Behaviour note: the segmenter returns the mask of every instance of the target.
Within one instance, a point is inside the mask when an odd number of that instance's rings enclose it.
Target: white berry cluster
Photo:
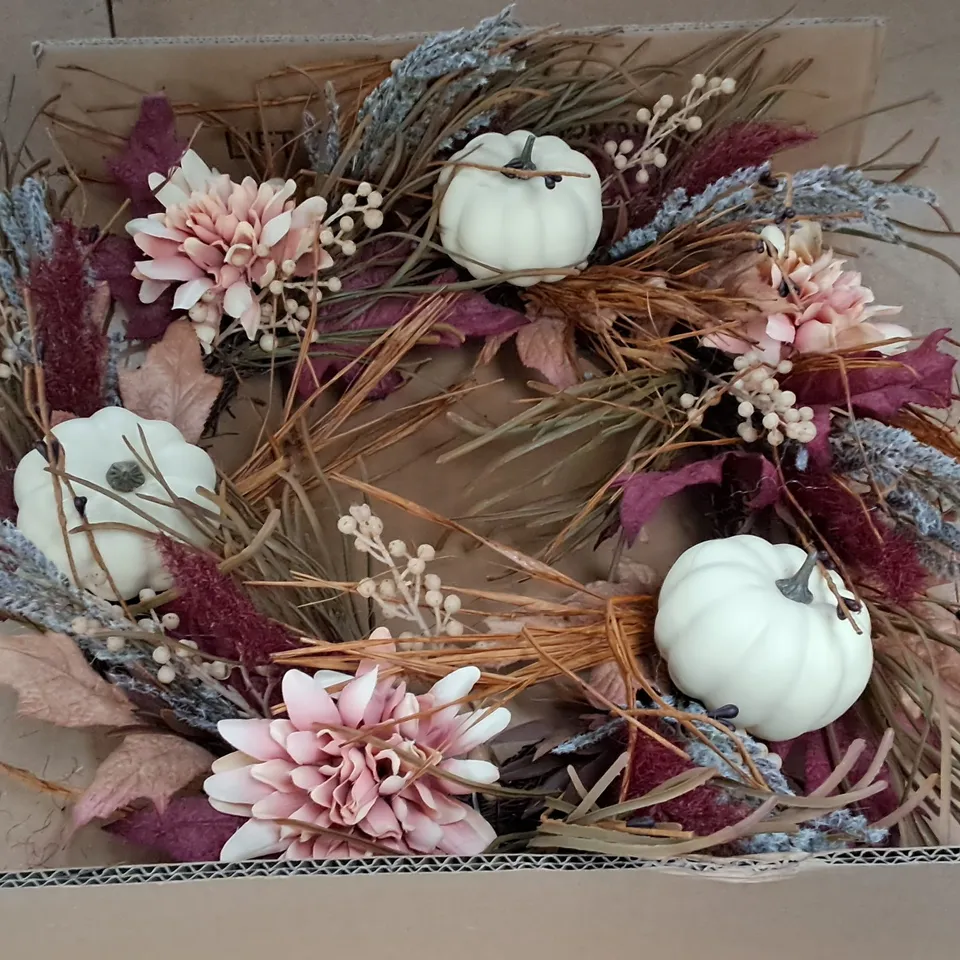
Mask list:
[[[790,360],[783,360],[774,368],[764,362],[760,351],[751,351],[735,358],[733,364],[737,375],[731,384],[731,391],[740,401],[737,411],[744,421],[738,426],[738,434],[747,442],[755,442],[764,431],[770,446],[778,446],[788,439],[803,444],[811,442],[817,435],[817,428],[813,422],[814,412],[809,406],[796,407],[797,396],[790,390],[782,390],[775,374],[788,374],[794,366]],[[755,425],[755,417],[760,419],[761,429]]]
[[[702,423],[706,409],[716,404],[729,393],[739,401],[738,412],[742,420],[737,429],[738,435],[746,442],[751,443],[760,439],[762,434],[769,446],[780,446],[788,439],[803,444],[811,442],[817,435],[817,428],[813,422],[814,412],[810,406],[796,407],[797,396],[790,390],[782,390],[776,374],[788,374],[794,366],[790,360],[783,360],[775,368],[764,361],[761,352],[751,351],[733,359],[734,373],[731,382],[710,385],[699,398],[687,392],[680,397],[680,406],[687,411],[688,420],[695,425]]]
[[[228,679],[231,667],[226,663],[218,660],[208,660],[198,654],[198,644],[191,639],[177,640],[166,637],[166,632],[178,629],[181,620],[176,613],[170,612],[160,615],[152,608],[147,615],[137,620],[136,625],[141,632],[156,635],[152,658],[158,666],[156,678],[160,684],[172,684],[177,677],[177,660],[182,661],[183,666],[206,673],[215,680],[222,681]],[[79,616],[72,624],[72,631],[78,635],[86,635],[91,631],[99,628],[97,624]],[[124,649],[128,641],[123,635],[117,634],[106,637],[105,645],[108,651],[118,653]],[[156,591],[146,588],[140,591],[139,597],[140,603],[149,603],[157,598]],[[120,605],[109,605],[110,612],[121,619],[126,615]]]
[[[460,598],[456,593],[443,593],[440,577],[426,571],[427,565],[436,558],[435,548],[428,544],[420,544],[413,552],[403,540],[383,541],[383,521],[373,514],[369,506],[362,504],[349,507],[349,513],[339,518],[338,529],[345,536],[352,537],[357,550],[368,555],[386,568],[386,576],[377,579],[367,578],[359,581],[356,588],[359,595],[376,603],[384,617],[405,620],[416,625],[420,637],[463,636],[464,626],[456,617],[462,606]],[[400,638],[406,640],[416,634],[404,633]]]
[[[703,74],[696,74],[691,80],[691,88],[677,106],[674,96],[665,93],[655,104],[652,111],[645,106],[636,112],[636,119],[647,128],[644,139],[639,145],[631,138],[618,142],[612,139],[604,144],[605,152],[611,157],[616,170],[622,172],[635,169],[635,180],[640,184],[646,184],[650,178],[649,167],[664,168],[669,159],[664,149],[670,137],[680,132],[698,132],[703,126],[703,119],[696,111],[714,97],[734,94],[737,85],[734,78],[717,76],[708,78]]]
[[[276,329],[282,325],[289,334],[299,335],[304,332],[312,312],[312,304],[321,302],[324,288],[332,294],[342,290],[342,281],[336,275],[295,279],[293,275],[296,268],[294,261],[288,260],[281,264],[279,274],[269,284],[261,304],[261,326],[266,331],[259,337],[259,346],[266,353],[273,353],[279,345]],[[383,195],[366,182],[360,182],[355,193],[347,192],[341,197],[338,209],[325,219],[319,238],[320,245],[329,255],[335,252],[344,257],[352,257],[356,252],[356,242],[352,237],[360,223],[371,232],[383,226],[384,216],[382,211]],[[312,337],[313,343],[319,339],[319,333],[314,331]]]

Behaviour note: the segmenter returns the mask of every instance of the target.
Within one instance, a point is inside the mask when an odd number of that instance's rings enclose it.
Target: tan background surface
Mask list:
[[[471,23],[501,7],[499,0],[461,0],[443,5],[435,0],[248,0],[231,4],[197,3],[192,0],[112,0],[112,16],[103,0],[11,0],[6,0],[3,27],[4,45],[0,63],[0,90],[6,90],[11,75],[18,75],[12,127],[22,129],[38,104],[29,45],[34,38],[111,36],[111,23],[117,36],[307,33],[387,33],[444,28]],[[956,160],[960,153],[960,95],[957,66],[960,19],[951,0],[807,0],[797,5],[797,16],[883,15],[890,18],[885,64],[877,103],[887,103],[931,92],[930,100],[874,122],[867,151],[871,156],[912,127],[917,134],[897,155],[916,158],[934,136],[943,140],[923,179],[941,193],[946,210],[960,215]],[[0,778],[0,870],[22,866],[99,863],[116,858],[120,850],[103,847],[107,841],[97,833],[86,834],[65,853],[63,820],[56,805]],[[904,322],[920,331],[953,324],[960,280],[945,267],[911,253],[887,249],[866,251],[860,265],[883,302],[905,304]],[[519,13],[529,23],[560,22],[567,26],[622,21],[660,22],[768,17],[773,12],[768,0],[649,0],[640,7],[617,0],[520,0]],[[83,733],[50,732],[12,717],[12,697],[0,690],[0,760],[26,766],[49,779],[83,784],[95,761],[97,747]],[[66,737],[73,749],[63,750]]]

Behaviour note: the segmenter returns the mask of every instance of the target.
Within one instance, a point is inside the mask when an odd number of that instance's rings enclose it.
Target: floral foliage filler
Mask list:
[[[115,834],[173,860],[473,855],[489,850],[566,849],[644,857],[819,852],[859,845],[940,842],[941,770],[960,770],[955,744],[960,690],[958,609],[935,593],[960,579],[960,441],[946,414],[956,398],[948,330],[919,337],[889,318],[902,308],[878,305],[870,280],[834,254],[857,237],[924,249],[900,211],[937,202],[926,188],[836,165],[779,174],[779,154],[815,140],[815,130],[776,121],[779,82],[759,84],[743,48],[730,47],[678,97],[657,90],[642,62],[598,76],[602,39],[525,32],[509,8],[471,28],[436,35],[393,64],[367,65],[355,89],[337,71],[318,77],[299,137],[276,153],[251,146],[248,176],[214,170],[183,138],[176,107],[163,96],[146,96],[125,146],[107,164],[128,209],[125,235],[81,228],[64,213],[54,178],[28,174],[0,191],[0,615],[17,625],[0,643],[0,682],[17,692],[20,715],[65,727],[111,729],[119,742],[82,789],[36,782],[73,801],[73,824],[99,821]],[[863,700],[831,726],[780,745],[735,729],[736,704],[711,712],[676,689],[655,651],[656,576],[630,559],[665,499],[696,490],[713,535],[749,531],[814,548],[871,614],[879,657]],[[233,432],[232,388],[259,376],[287,393],[256,425],[254,456],[210,494],[218,510],[189,512],[211,549],[199,552],[161,528],[155,539],[170,585],[110,604],[78,589],[18,530],[12,471],[36,447],[94,543],[113,532],[87,522],[78,481],[49,428],[112,404],[174,425],[189,443],[218,443]],[[589,260],[557,281],[526,287],[471,279],[444,254],[437,230],[437,173],[468,136],[518,129],[572,138],[594,159],[602,181],[605,226]],[[435,484],[447,461],[496,443],[476,487],[513,468],[512,490],[483,490],[485,508],[463,512],[509,528],[500,540],[361,480],[368,458],[396,443],[422,455],[418,431],[478,385],[473,377],[402,408],[371,403],[403,388],[435,350],[462,350],[480,365],[500,353],[505,377],[539,379],[516,415],[492,425],[477,392],[469,416],[449,416],[469,437],[440,456]],[[344,486],[474,541],[498,564],[481,588],[471,552],[458,559],[475,587],[451,587],[446,545],[391,539],[367,502],[329,515]],[[550,564],[615,536],[617,574],[585,586]],[[557,481],[567,441],[602,477],[541,498],[537,484]],[[550,713],[508,730],[517,692]],[[515,546],[525,526],[554,537],[537,557]],[[344,395],[314,418],[332,379]],[[557,182],[566,174],[521,168],[505,171]],[[532,453],[551,457],[547,469],[525,470]],[[662,75],[672,87],[682,62]],[[502,589],[504,563],[516,578]]]

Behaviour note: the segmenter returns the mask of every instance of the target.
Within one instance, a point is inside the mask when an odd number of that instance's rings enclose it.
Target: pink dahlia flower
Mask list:
[[[822,230],[817,222],[801,222],[788,240],[778,227],[767,227],[761,232],[776,255],[762,255],[732,282],[733,291],[749,296],[762,305],[766,299],[770,311],[742,322],[737,331],[711,334],[704,338],[705,343],[730,354],[741,354],[757,348],[762,352],[765,362],[774,364],[790,353],[822,353],[849,348],[863,348],[888,340],[913,336],[907,328],[883,321],[875,322],[874,317],[899,313],[902,307],[874,305],[874,292],[861,284],[861,273],[842,269],[845,261],[835,258],[833,251],[822,247]],[[887,344],[876,348],[884,353],[907,349],[905,344]]]
[[[261,311],[258,294],[274,280],[309,275],[332,264],[331,256],[323,248],[314,254],[327,206],[325,199],[316,196],[296,205],[294,180],[259,183],[248,176],[239,184],[212,169],[191,149],[169,175],[153,172],[148,179],[165,211],[131,221],[125,226],[139,248],[150,258],[136,263],[134,276],[141,280],[140,301],[152,304],[170,285],[177,285],[173,308],[186,310],[198,326],[198,335],[208,344],[217,335],[223,313],[238,321],[251,340],[260,326]]]
[[[379,849],[402,855],[475,855],[483,852],[495,838],[495,831],[474,808],[456,797],[475,791],[434,771],[441,771],[478,785],[496,782],[500,773],[493,763],[465,756],[505,728],[511,717],[506,708],[462,712],[458,702],[467,696],[481,674],[475,667],[460,668],[438,682],[424,695],[409,693],[403,683],[379,678],[377,666],[366,662],[354,677],[323,670],[312,677],[295,669],[287,672],[282,683],[288,719],[238,719],[219,722],[220,735],[239,751],[216,760],[204,787],[214,809],[248,818],[221,850],[222,860],[234,861],[274,854],[290,860],[364,857]],[[329,693],[327,687],[345,682],[339,692]]]

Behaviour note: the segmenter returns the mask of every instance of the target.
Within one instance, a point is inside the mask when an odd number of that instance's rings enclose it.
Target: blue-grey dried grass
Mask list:
[[[892,243],[903,242],[899,230],[888,215],[892,200],[909,199],[932,205],[937,202],[936,193],[924,187],[870,179],[858,170],[843,166],[828,166],[800,171],[791,178],[780,177],[775,188],[763,185],[770,173],[770,165],[743,168],[732,175],[717,181],[700,194],[690,198],[684,189],[676,189],[665,198],[656,216],[647,226],[635,229],[610,248],[608,256],[611,261],[621,260],[646,248],[674,229],[694,222],[708,213],[712,224],[738,221],[777,220],[781,218],[788,199],[796,217],[816,217],[827,230],[859,229],[878,239]]]
[[[5,240],[5,245],[12,253],[21,277],[27,277],[32,259],[48,255],[52,247],[53,236],[52,232],[53,226],[47,207],[46,185],[42,180],[28,178],[7,192],[0,192],[0,228]]]
[[[516,59],[517,49],[498,50],[507,42],[516,38],[524,28],[514,17],[512,5],[495,16],[482,20],[476,27],[437,34],[422,43],[396,65],[389,76],[365,99],[357,118],[367,124],[352,163],[352,173],[357,178],[375,179],[382,169],[398,138],[409,145],[419,145],[430,126],[442,121],[463,96],[474,94],[488,84],[491,78],[501,73],[522,70],[525,63]],[[410,118],[432,84],[442,78],[446,79],[442,94],[430,102],[430,109]],[[450,140],[467,131],[476,132],[492,118],[473,117],[463,129],[452,134]]]
[[[31,624],[41,630],[72,635],[90,663],[109,681],[128,694],[163,704],[178,720],[195,729],[215,734],[218,721],[239,716],[242,710],[216,688],[197,679],[182,677],[169,686],[148,682],[155,672],[150,647],[128,642],[120,651],[108,650],[104,641],[77,631],[77,621],[92,622],[98,628],[120,635],[136,629],[136,625],[115,611],[112,605],[74,586],[41,551],[12,524],[4,520],[0,525],[0,619],[10,618]]]
[[[917,440],[909,431],[864,418],[848,420],[831,435],[830,442],[834,469],[860,483],[870,485],[879,492],[899,526],[917,543],[927,545],[920,559],[933,572],[942,574],[956,568],[956,558],[944,556],[934,543],[953,553],[960,553],[960,527],[946,520],[944,514],[960,506],[960,462],[936,449]]]
[[[310,164],[314,172],[321,175],[330,173],[340,157],[341,150],[340,125],[340,107],[334,84],[328,80],[325,86],[326,122],[321,128],[316,118],[310,111],[305,110],[303,116],[303,140]]]
[[[795,833],[763,833],[739,840],[740,849],[747,854],[804,852],[813,853],[842,849],[850,845],[851,841],[876,846],[886,842],[889,831],[870,827],[865,817],[844,807],[806,821]],[[742,758],[731,737],[710,724],[693,721],[696,727],[710,742],[714,749],[697,740],[684,739],[684,748],[693,763],[702,767],[717,769],[723,777],[730,778],[730,764],[747,779],[747,773]],[[783,774],[779,763],[772,758],[767,748],[743,731],[737,731],[737,738],[751,758],[769,787],[777,794],[792,796],[797,795]],[[665,697],[666,702],[688,713],[705,714],[705,708],[695,701]],[[668,724],[680,729],[676,721],[667,720]]]

